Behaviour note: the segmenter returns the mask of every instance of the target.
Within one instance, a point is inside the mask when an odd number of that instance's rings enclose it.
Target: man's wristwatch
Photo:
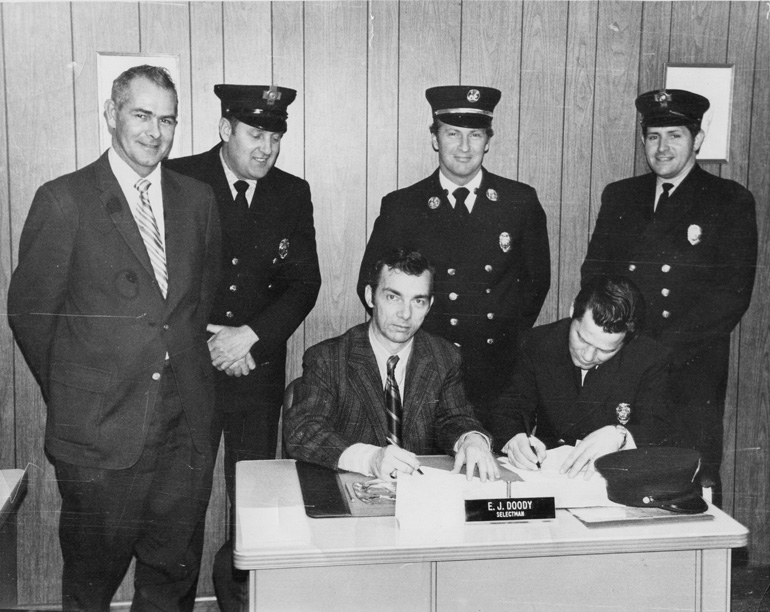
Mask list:
[[[626,447],[627,440],[629,433],[627,429],[622,425],[616,423],[615,427],[618,432],[622,435],[622,440],[617,450],[621,450]]]

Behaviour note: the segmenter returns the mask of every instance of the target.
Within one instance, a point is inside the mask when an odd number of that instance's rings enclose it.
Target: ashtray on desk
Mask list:
[[[396,482],[379,479],[375,479],[363,482],[354,482],[352,486],[355,497],[363,503],[372,505],[381,504],[394,504],[396,499]]]

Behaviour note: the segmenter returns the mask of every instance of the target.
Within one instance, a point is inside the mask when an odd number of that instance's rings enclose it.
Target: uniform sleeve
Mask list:
[[[67,294],[71,255],[73,251],[78,223],[76,207],[67,205],[67,199],[56,195],[49,185],[43,185],[36,193],[22,232],[19,248],[19,263],[12,276],[8,294],[8,306],[9,322],[21,349],[46,398],[48,393],[49,355],[57,323]]]
[[[593,277],[613,273],[610,264],[609,245],[608,238],[610,234],[607,220],[611,218],[610,210],[611,206],[610,186],[603,190],[601,198],[601,204],[595,227],[588,246],[586,257],[581,268],[581,285]]]
[[[398,217],[394,210],[394,200],[389,194],[381,202],[380,214],[376,220],[362,259],[357,285],[357,292],[360,300],[366,309],[370,310],[365,300],[365,288],[368,283],[370,272],[376,262],[381,258],[383,254],[393,249],[395,245],[403,240],[398,222]]]
[[[525,267],[528,276],[529,284],[524,290],[524,296],[522,312],[522,324],[524,328],[531,328],[535,323],[550,288],[551,271],[550,262],[550,253],[546,215],[533,189],[533,198],[532,209],[528,217],[526,230],[523,237],[523,252]]]
[[[287,261],[282,265],[278,280],[286,285],[286,289],[278,299],[247,323],[260,338],[251,350],[256,359],[255,353],[269,355],[280,349],[308,315],[315,304],[321,285],[321,278],[317,253],[311,196],[308,184],[303,181],[295,197],[299,210],[295,227],[289,239],[289,253]]]
[[[492,417],[493,428],[492,433],[496,442],[495,450],[499,451],[516,435],[527,431],[526,424],[534,428],[537,423],[537,411],[539,403],[539,394],[537,386],[536,367],[531,353],[524,345],[519,352],[513,372],[511,383],[501,395],[496,404],[495,411]]]
[[[657,344],[654,349],[656,353],[650,364],[643,372],[636,392],[630,420],[625,426],[633,436],[635,442],[638,447],[654,445],[677,444],[675,425],[672,412],[673,408],[669,392],[669,382],[670,352]]]

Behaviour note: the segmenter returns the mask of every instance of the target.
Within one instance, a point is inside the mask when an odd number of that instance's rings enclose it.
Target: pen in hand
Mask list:
[[[389,444],[400,448],[400,446],[388,436],[387,440]],[[421,475],[424,475],[424,473],[419,466],[414,470],[415,471]],[[395,473],[398,470],[394,470]],[[393,478],[392,474],[391,477]]]
[[[537,453],[532,443],[532,431],[529,424],[529,420],[524,416],[524,423],[529,446],[530,449],[535,456],[536,460],[536,464],[539,471],[541,468],[541,464],[538,458]]]

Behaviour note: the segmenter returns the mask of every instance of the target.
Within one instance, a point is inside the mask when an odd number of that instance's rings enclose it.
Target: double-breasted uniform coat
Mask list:
[[[440,183],[438,169],[429,177],[409,187],[390,193],[384,198],[363,258],[357,287],[361,298],[371,270],[379,258],[390,249],[403,247],[419,250],[435,267],[433,289],[435,301],[422,329],[443,337],[461,348],[465,388],[483,424],[487,424],[493,399],[509,383],[517,336],[520,331],[534,325],[550,286],[550,257],[545,214],[532,187],[491,173],[482,168],[483,175],[472,212],[467,221],[462,221],[451,206]]]
[[[652,173],[616,182],[607,186],[602,195],[602,204],[581,272],[584,280],[597,274],[624,274],[636,283],[645,298],[647,307],[646,332],[673,351],[671,386],[680,433],[688,445],[700,450],[704,461],[703,474],[713,481],[718,473],[722,451],[722,425],[728,368],[730,334],[749,306],[754,281],[757,253],[757,234],[754,199],[751,193],[736,182],[716,177],[696,165],[671,195],[663,215],[654,212],[656,175]]]

